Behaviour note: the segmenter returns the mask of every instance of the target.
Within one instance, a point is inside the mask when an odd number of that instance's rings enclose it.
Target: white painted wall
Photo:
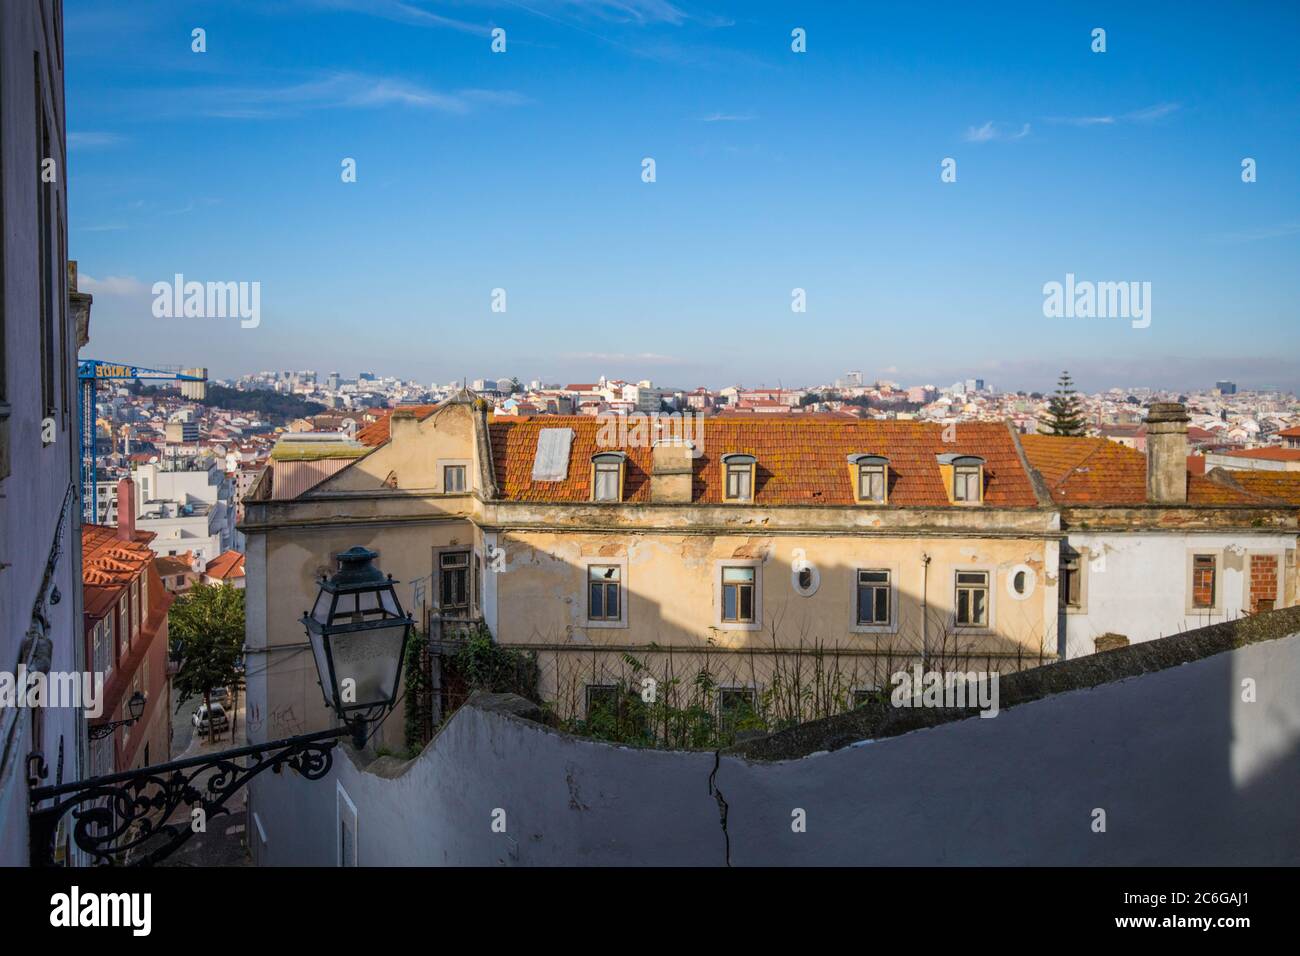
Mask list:
[[[1245,587],[1250,553],[1295,550],[1296,536],[1267,534],[1091,533],[1070,531],[1068,541],[1072,548],[1088,551],[1086,614],[1066,613],[1060,630],[1066,635],[1066,657],[1094,653],[1094,638],[1109,632],[1126,635],[1133,644],[1241,617],[1246,606]],[[1188,613],[1188,553],[1221,553],[1220,571],[1221,607],[1217,612]]]
[[[1300,775],[1300,637],[1299,633],[1143,675],[1003,709],[993,720],[978,717],[795,760],[762,764],[724,755],[714,781],[726,800],[733,865],[1300,865],[1300,816],[1295,811],[1295,783]],[[417,759],[379,774],[360,769],[342,746],[327,777],[308,782],[292,773],[260,776],[253,785],[251,834],[257,834],[259,860],[270,865],[337,865],[338,806],[355,807],[358,865],[723,865],[725,851],[717,804],[709,791],[714,754],[637,750],[571,737],[503,713],[462,707]],[[795,808],[806,812],[806,832],[791,828]],[[1242,681],[1255,681],[1255,702],[1243,701]],[[491,829],[495,811],[505,812],[505,833]],[[1098,809],[1105,811],[1105,833],[1092,829]]]

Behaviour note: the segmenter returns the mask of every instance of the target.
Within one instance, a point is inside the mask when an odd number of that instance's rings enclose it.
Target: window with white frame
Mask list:
[[[721,571],[722,579],[722,622],[727,623],[754,623],[756,619],[756,569],[751,566],[724,566]]]
[[[981,501],[982,471],[982,466],[978,464],[959,464],[954,467],[954,501],[972,503]]]
[[[140,596],[139,579],[137,578],[132,581],[130,593],[130,600],[132,617],[131,618],[131,634],[133,639],[138,635],[140,628]]]
[[[588,566],[588,609],[587,620],[592,621],[621,621],[621,606],[622,602],[621,589],[621,567],[617,565],[593,565]]]
[[[957,571],[956,576],[956,623],[958,627],[987,627],[989,618],[989,571]]]
[[[749,502],[753,500],[756,468],[756,460],[752,455],[736,454],[722,456],[725,483],[724,492],[724,499],[728,501]]]
[[[466,491],[466,465],[443,465],[443,492],[448,493],[460,493]]]
[[[857,624],[862,625],[887,626],[891,620],[890,596],[891,592],[890,571],[882,569],[857,570]]]
[[[882,504],[887,501],[888,491],[888,460],[880,455],[864,455],[851,456],[851,466],[854,470],[855,486],[855,498],[858,503],[873,503]]]
[[[95,625],[92,632],[92,666],[93,672],[103,674],[106,680],[113,670],[113,654],[111,629],[108,623],[108,619],[101,619]]]
[[[599,453],[592,458],[592,496],[594,501],[611,502],[621,501],[622,496],[622,485],[624,465],[624,456],[620,453]]]

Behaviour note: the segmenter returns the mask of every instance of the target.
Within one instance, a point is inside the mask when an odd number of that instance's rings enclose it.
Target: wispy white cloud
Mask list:
[[[82,272],[78,277],[78,286],[80,290],[97,296],[116,297],[136,297],[150,294],[150,287],[134,277],[128,276],[108,276],[103,279],[97,279]]]
[[[1211,237],[1216,241],[1230,243],[1240,243],[1282,238],[1300,233],[1300,221],[1291,221],[1282,223],[1234,232],[1224,233]]]
[[[1162,103],[1116,116],[1108,114],[1091,116],[1069,117],[1047,117],[1047,123],[1084,127],[1103,125],[1113,125],[1120,122],[1131,123],[1143,123],[1152,122],[1171,114],[1182,107],[1177,103]]]
[[[1046,120],[1051,123],[1082,127],[1101,125],[1110,125],[1115,123],[1115,117],[1107,115],[1102,116],[1068,117],[1050,117]]]
[[[667,0],[532,0],[534,5],[551,7],[561,12],[572,11],[616,22],[648,24],[653,23],[665,23],[679,26],[691,17],[686,12]]]
[[[978,143],[1006,140],[1012,141],[1021,139],[1029,135],[1031,128],[1030,123],[1025,123],[1017,130],[1014,125],[1002,124],[990,120],[978,127],[972,126],[967,129],[964,138],[967,142]]]
[[[108,148],[124,142],[124,138],[117,134],[105,132],[81,131],[68,131],[67,136],[67,143],[70,148],[87,149]]]
[[[716,112],[705,116],[700,117],[700,121],[708,123],[725,122],[747,122],[755,119],[755,115],[751,113],[739,114],[729,114]]]
[[[367,14],[396,22],[433,28],[445,28],[485,36],[490,33],[490,26],[445,16],[428,7],[418,0],[308,0],[315,6]]]
[[[1125,114],[1124,119],[1135,122],[1150,122],[1168,115],[1180,109],[1182,104],[1176,103],[1162,103]]]
[[[191,111],[197,107],[204,115],[224,118],[247,119],[275,118],[293,113],[340,108],[380,108],[394,106],[431,110],[452,114],[464,114],[484,106],[511,106],[528,102],[527,98],[515,92],[478,89],[439,91],[402,78],[377,76],[355,73],[335,73],[296,83],[276,85],[214,88],[203,90],[187,90],[185,101]]]

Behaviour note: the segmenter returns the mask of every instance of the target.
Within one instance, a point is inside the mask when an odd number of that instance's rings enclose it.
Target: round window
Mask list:
[[[799,561],[792,569],[792,587],[800,596],[809,597],[816,593],[820,584],[820,576],[816,567],[804,561]]]
[[[1013,568],[1007,576],[1007,590],[1010,596],[1017,600],[1024,600],[1032,595],[1036,587],[1037,576],[1035,571],[1027,565],[1021,564]]]

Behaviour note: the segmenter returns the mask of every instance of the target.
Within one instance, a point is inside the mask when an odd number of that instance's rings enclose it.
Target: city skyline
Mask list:
[[[856,14],[818,3],[798,10],[757,3],[732,19],[687,2],[374,4],[319,0],[187,7],[69,2],[70,248],[97,303],[90,355],[135,363],[202,364],[224,377],[254,353],[273,367],[387,364],[400,377],[457,378],[477,368],[541,366],[570,381],[612,364],[631,377],[688,383],[831,379],[849,353],[867,376],[942,382],[972,375],[1042,391],[1067,367],[1089,391],[1141,380],[1164,389],[1220,378],[1299,389],[1296,253],[1300,238],[1296,140],[1286,133],[1300,113],[1289,61],[1298,12],[1277,4],[1235,18],[1207,6],[1182,7],[1177,21],[1116,5],[1079,13],[1025,8],[995,24],[957,5]],[[260,282],[262,321],[154,318],[152,285],[180,273],[201,281]],[[1094,282],[1151,282],[1149,327],[1118,319],[1045,318],[1043,286],[1073,275]],[[491,53],[492,28],[506,30],[507,52]],[[1092,52],[1090,31],[1107,29],[1107,51]],[[793,28],[806,30],[807,53],[791,50]],[[945,158],[956,159],[957,182],[940,181]],[[1241,181],[1245,157],[1257,163],[1257,182]],[[791,312],[793,290],[805,290],[807,312]],[[205,53],[192,52],[192,29],[205,29]],[[642,182],[643,159],[656,160],[656,181]],[[356,160],[356,182],[341,181],[344,160]],[[491,311],[496,288],[508,294],[505,313]]]

